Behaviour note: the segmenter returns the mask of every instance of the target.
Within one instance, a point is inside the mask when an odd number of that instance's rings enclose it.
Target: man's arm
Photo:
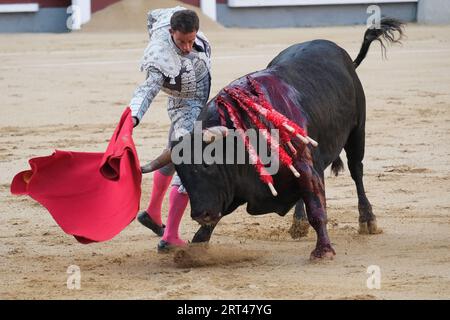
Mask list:
[[[132,113],[133,121],[133,125],[136,126],[139,124],[142,118],[149,108],[153,100],[158,93],[160,91],[164,81],[164,77],[161,72],[154,68],[150,68],[148,71],[148,76],[144,83],[137,87],[131,100],[129,105],[131,109]]]

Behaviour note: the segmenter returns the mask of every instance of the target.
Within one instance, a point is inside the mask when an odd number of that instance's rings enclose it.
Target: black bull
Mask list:
[[[327,220],[324,181],[324,171],[331,163],[335,173],[343,166],[339,156],[343,148],[346,152],[349,170],[356,185],[358,200],[360,231],[368,233],[378,233],[376,219],[365,193],[363,182],[363,161],[365,144],[365,129],[366,107],[364,91],[355,69],[365,57],[372,41],[384,39],[390,42],[397,42],[394,36],[396,31],[402,36],[402,23],[394,19],[382,19],[381,28],[367,30],[364,36],[364,41],[357,59],[353,62],[347,52],[334,43],[326,40],[317,40],[294,45],[286,49],[271,61],[266,69],[250,74],[252,78],[259,82],[266,97],[276,110],[307,129],[308,135],[319,143],[317,149],[309,145],[294,157],[294,164],[301,174],[300,178],[295,178],[288,169],[282,168],[273,177],[278,196],[273,196],[265,184],[260,181],[253,165],[221,164],[176,164],[176,170],[189,195],[191,208],[191,217],[202,225],[194,236],[193,242],[208,242],[214,229],[222,217],[234,211],[238,206],[247,203],[247,211],[253,215],[275,212],[283,217],[297,203],[296,215],[304,216],[305,206],[307,219],[318,235],[316,247],[311,254],[312,258],[332,258],[335,254],[328,236],[326,226]],[[219,96],[234,103],[223,90],[205,106],[198,119],[205,128],[220,125],[217,100]],[[236,87],[251,90],[245,76],[231,83],[228,87]],[[185,139],[194,139],[194,134],[183,137]],[[227,127],[232,129],[232,122],[227,121]],[[301,143],[297,140],[296,147],[302,148]],[[244,119],[246,113],[240,112]]]

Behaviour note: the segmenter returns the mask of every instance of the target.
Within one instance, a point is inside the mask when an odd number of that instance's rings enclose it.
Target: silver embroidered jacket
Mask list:
[[[148,14],[148,25],[150,40],[141,61],[141,71],[147,71],[147,79],[135,91],[130,103],[132,115],[140,121],[148,109],[155,96],[161,90],[168,94],[168,111],[172,124],[173,132],[177,138],[192,130],[196,117],[208,100],[210,88],[210,59],[211,51],[209,43],[203,33],[198,31],[193,50],[189,54],[183,55],[174,42],[169,32],[171,16],[175,11],[186,9],[179,6],[175,8],[154,10]]]

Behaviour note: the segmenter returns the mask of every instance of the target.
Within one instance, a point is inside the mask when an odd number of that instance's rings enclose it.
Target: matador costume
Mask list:
[[[208,100],[211,85],[210,66],[210,60],[211,50],[208,40],[202,32],[198,31],[192,51],[188,54],[183,54],[174,42],[169,31],[170,27],[170,19],[174,12],[186,9],[180,6],[174,8],[153,10],[148,14],[148,29],[150,37],[150,41],[144,52],[140,68],[147,73],[146,81],[136,89],[129,105],[132,111],[132,116],[136,118],[139,123],[153,100],[160,90],[164,91],[168,96],[167,110],[171,123],[169,134],[169,142],[180,138],[193,130],[195,122],[201,110]],[[160,169],[165,175],[172,175],[175,171],[172,163]],[[185,192],[179,177],[175,176],[172,185],[179,185],[179,192]]]

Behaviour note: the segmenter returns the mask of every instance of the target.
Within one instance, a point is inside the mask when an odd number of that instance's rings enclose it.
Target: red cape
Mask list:
[[[18,195],[28,195],[46,207],[57,223],[65,232],[74,236],[80,242],[85,243],[105,241],[111,239],[126,227],[130,222],[134,220],[138,211],[141,193],[141,173],[140,166],[132,136],[133,125],[131,117],[131,111],[128,107],[123,114],[105,153],[74,152],[57,150],[50,156],[33,158],[29,160],[31,170],[20,172],[14,178],[11,185],[11,193]]]

